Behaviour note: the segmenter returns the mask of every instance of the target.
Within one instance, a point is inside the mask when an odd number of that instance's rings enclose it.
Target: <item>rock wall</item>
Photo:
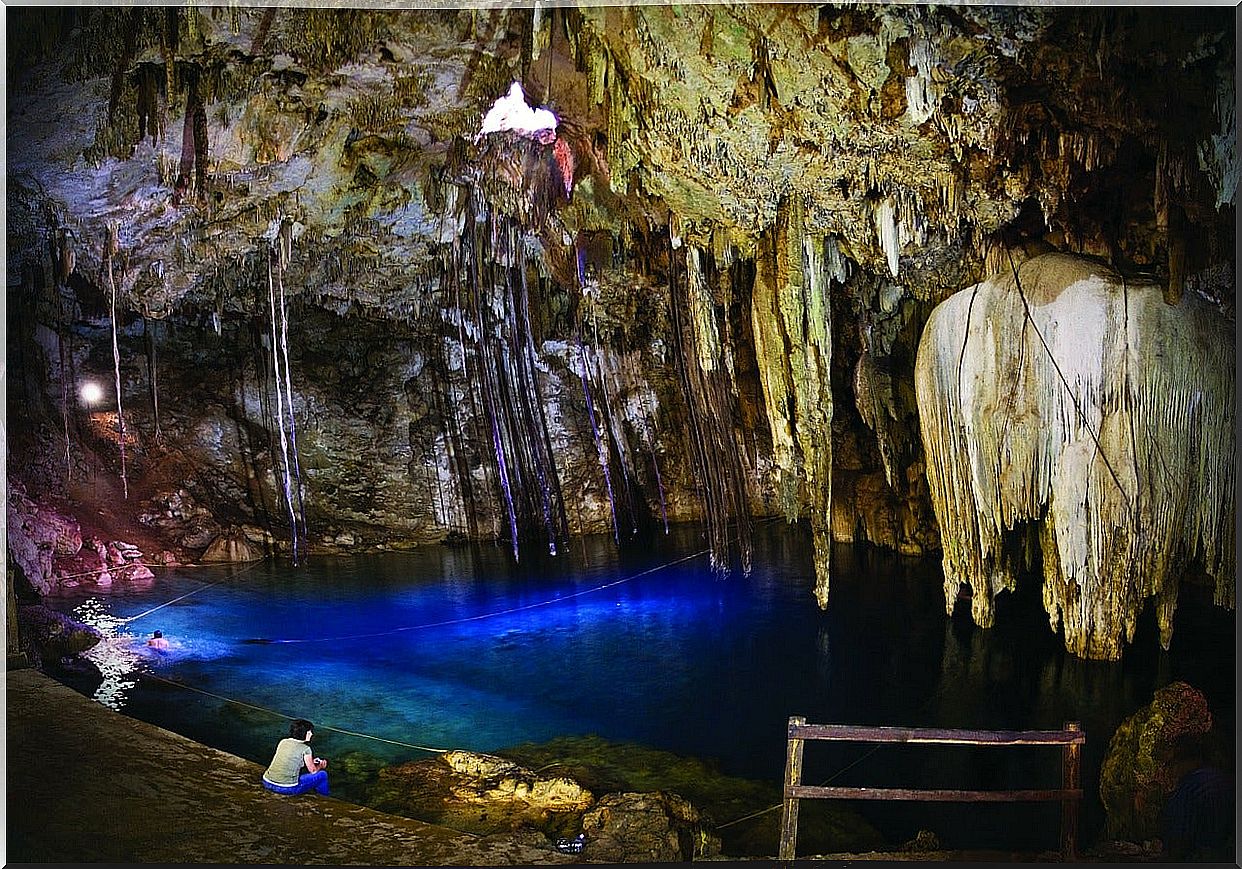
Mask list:
[[[40,493],[59,492],[139,522],[181,558],[196,558],[222,533],[297,560],[310,552],[476,538],[558,550],[575,533],[610,532],[618,541],[669,521],[703,521],[716,570],[748,566],[752,516],[806,520],[816,541],[817,601],[829,603],[831,540],[867,540],[917,556],[941,545],[914,386],[915,348],[932,307],[1001,266],[1005,251],[1041,247],[1099,255],[1126,272],[1149,269],[1170,302],[1194,296],[1232,323],[1236,168],[1233,22],[1224,10],[707,4],[439,10],[159,7],[15,10],[9,71],[8,258],[11,473]],[[1093,606],[1121,616],[1145,597],[1108,587]],[[536,107],[555,122],[524,131],[509,118]],[[1066,623],[1081,622],[1067,586],[1053,608]],[[80,398],[85,381],[101,386],[100,398]],[[512,92],[528,104],[497,107]]]

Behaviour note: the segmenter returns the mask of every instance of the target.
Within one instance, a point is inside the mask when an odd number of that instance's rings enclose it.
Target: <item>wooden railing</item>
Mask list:
[[[1080,783],[1081,750],[1085,737],[1078,722],[1067,722],[1062,731],[1001,731],[807,724],[804,717],[790,717],[789,722],[779,860],[791,860],[795,857],[799,799],[842,799],[962,802],[1013,802],[1058,801],[1062,802],[1061,849],[1063,859],[1074,859],[1077,847],[1078,809],[1082,794]],[[804,744],[806,740],[972,745],[981,746],[1062,745],[1062,788],[1048,790],[963,790],[809,786],[801,783]]]

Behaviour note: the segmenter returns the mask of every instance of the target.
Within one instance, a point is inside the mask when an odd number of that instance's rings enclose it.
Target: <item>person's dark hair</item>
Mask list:
[[[158,630],[157,630],[153,633],[154,638],[162,638],[162,631]]]
[[[289,725],[289,737],[299,740],[304,740],[307,733],[313,730],[313,725],[310,721],[303,719],[296,719]]]

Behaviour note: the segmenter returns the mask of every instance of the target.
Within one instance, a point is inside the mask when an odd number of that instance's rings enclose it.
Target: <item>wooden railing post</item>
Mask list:
[[[784,779],[784,791],[781,834],[779,849],[779,860],[794,860],[796,846],[799,800],[792,795],[792,789],[801,784],[804,739],[793,736],[794,727],[806,724],[806,718],[799,716],[789,718],[789,730],[787,738],[787,758]]]
[[[1068,861],[1076,859],[1079,813],[1079,800],[1070,796],[1062,801],[1062,825],[1061,849],[1063,859]],[[1074,742],[1062,746],[1062,789],[1067,790],[1076,790],[1080,789],[1081,763],[1081,743]],[[1067,731],[1081,731],[1080,722],[1066,722],[1063,728]]]

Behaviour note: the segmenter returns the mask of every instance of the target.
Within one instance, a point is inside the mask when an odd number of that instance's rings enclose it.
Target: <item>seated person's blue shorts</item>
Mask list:
[[[313,790],[324,796],[329,795],[328,777],[326,770],[320,770],[314,773],[306,772],[301,774],[297,785],[278,785],[263,779],[263,786],[270,791],[280,794],[289,795],[302,794]]]

